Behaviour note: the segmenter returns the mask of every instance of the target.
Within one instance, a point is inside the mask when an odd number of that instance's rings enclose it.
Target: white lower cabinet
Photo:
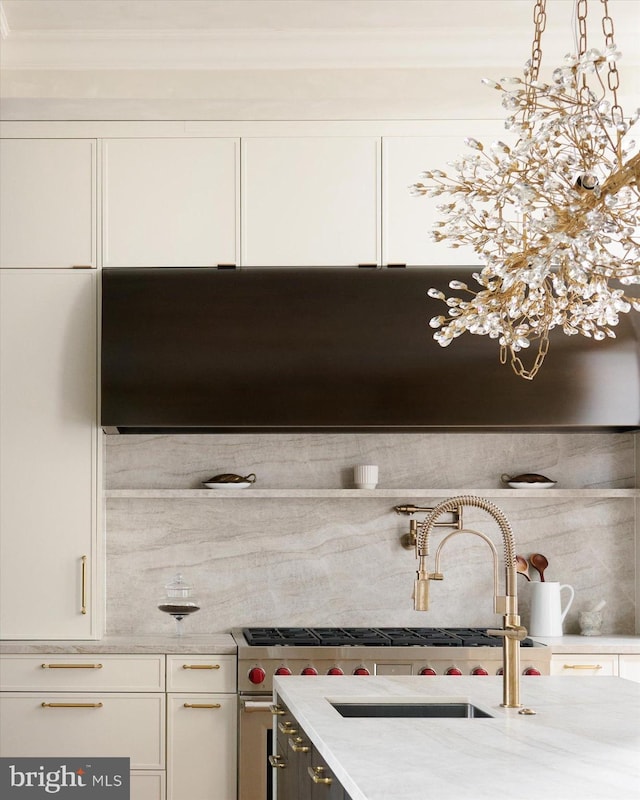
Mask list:
[[[165,800],[165,729],[166,707],[164,655],[158,655],[14,655],[2,655],[0,667],[0,750],[3,756],[64,757],[129,757],[131,767],[131,800]]]
[[[167,800],[232,800],[236,797],[237,767],[237,722],[236,661],[234,656],[167,656]]]
[[[550,675],[575,676],[586,676],[590,675],[607,676],[618,676],[618,654],[589,653],[571,654],[563,653],[552,655],[550,669]]]
[[[0,752],[6,757],[129,757],[131,769],[131,800],[236,800],[237,767],[236,655],[212,655],[106,654],[55,654],[7,654],[0,657]]]

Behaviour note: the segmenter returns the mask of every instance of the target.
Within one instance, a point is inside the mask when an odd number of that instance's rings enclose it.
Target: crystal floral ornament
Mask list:
[[[538,80],[541,58],[541,36],[546,24],[546,0],[536,0],[534,14],[535,32],[531,58],[525,66],[523,78],[483,79],[484,84],[502,93],[502,105],[509,113],[504,128],[517,138],[512,147],[499,140],[487,147],[471,136],[465,140],[467,151],[451,165],[453,171],[432,170],[422,173],[411,194],[442,199],[437,207],[443,218],[433,226],[432,238],[453,247],[472,247],[484,266],[473,277],[480,289],[453,280],[449,287],[462,295],[450,297],[433,288],[428,295],[447,304],[447,312],[430,320],[436,342],[445,347],[465,332],[499,340],[501,362],[509,360],[514,371],[524,379],[534,379],[549,349],[549,332],[558,327],[566,336],[579,334],[598,340],[613,337],[621,314],[640,309],[640,299],[626,294],[628,285],[640,284],[640,153],[628,133],[640,116],[640,108],[626,120],[617,98],[619,79],[616,63],[620,55],[613,39],[613,25],[606,0],[602,0],[605,49],[587,48],[587,0],[577,0],[578,54],[566,56],[548,84]],[[531,348],[535,353],[528,368],[518,354]]]

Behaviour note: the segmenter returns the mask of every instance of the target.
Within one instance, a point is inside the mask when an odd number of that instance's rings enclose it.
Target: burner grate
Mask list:
[[[288,628],[265,627],[242,629],[247,643],[251,646],[323,646],[328,647],[361,646],[367,647],[384,646],[481,647],[502,647],[502,638],[488,635],[485,628],[341,628],[337,627],[307,628],[298,627]],[[522,647],[534,646],[529,638],[520,643]]]

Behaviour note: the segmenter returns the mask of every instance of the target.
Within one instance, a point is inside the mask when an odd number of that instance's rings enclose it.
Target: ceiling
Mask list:
[[[1,68],[23,70],[203,69],[420,67],[513,64],[519,70],[531,51],[533,0],[0,0]],[[640,64],[640,0],[608,0],[615,26],[616,40],[628,64]],[[545,57],[556,61],[572,47],[572,0],[548,0],[547,9],[548,24],[543,41]],[[600,3],[591,2],[590,18],[594,46],[600,46]]]

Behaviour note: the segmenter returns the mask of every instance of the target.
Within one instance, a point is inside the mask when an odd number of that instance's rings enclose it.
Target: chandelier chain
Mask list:
[[[579,37],[578,38],[578,58],[584,57],[587,51],[588,41],[587,23],[588,5],[587,0],[578,0],[577,5],[577,24]],[[588,101],[588,86],[587,77],[585,73],[582,73],[580,93],[584,101]]]
[[[617,90],[620,85],[619,73],[617,67],[616,61],[612,59],[608,63],[607,85],[612,94],[613,102],[611,112],[613,121],[623,119],[623,110],[618,101]],[[605,44],[607,48],[615,49],[613,18],[609,15],[608,0],[601,0],[603,8],[602,29],[605,39]]]
[[[534,82],[538,79],[542,58],[542,50],[541,43],[542,35],[546,27],[546,0],[536,0],[533,13],[534,29],[534,36],[532,44],[529,74],[530,72],[530,82]],[[535,111],[536,105],[536,92],[530,84],[527,93],[528,102],[525,120]]]

